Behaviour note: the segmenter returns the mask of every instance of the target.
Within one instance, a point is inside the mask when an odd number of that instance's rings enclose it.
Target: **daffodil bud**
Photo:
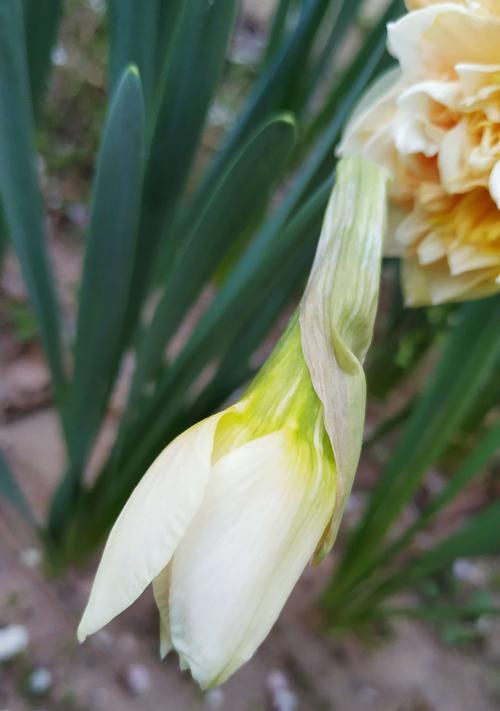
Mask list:
[[[333,544],[347,498],[351,489],[362,445],[366,399],[366,384],[362,364],[371,341],[378,299],[381,261],[386,221],[386,194],[387,172],[358,157],[339,162],[337,183],[327,209],[314,262],[300,309],[300,321],[303,351],[314,387],[324,407],[324,424],[332,445],[337,469],[337,494],[334,514],[320,553],[326,554]]]
[[[332,543],[357,464],[364,422],[365,386],[361,363],[371,338],[378,290],[385,210],[385,177],[380,169],[357,158],[339,164],[337,184],[328,207],[315,261],[301,306],[267,362],[238,403],[190,428],[166,447],[137,486],[110,533],[78,633],[82,641],[130,605],[151,582],[161,621],[160,647],[163,655],[174,647],[181,661],[203,688],[223,682],[250,657],[268,633],[308,561]]]

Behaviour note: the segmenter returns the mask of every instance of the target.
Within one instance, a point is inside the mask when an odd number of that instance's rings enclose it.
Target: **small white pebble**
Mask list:
[[[89,6],[98,14],[104,14],[105,10],[105,4],[104,0],[87,0]]]
[[[233,118],[233,114],[229,108],[223,104],[219,102],[214,102],[211,107],[209,114],[209,119],[211,124],[218,126],[228,126]]]
[[[365,498],[362,494],[354,493],[349,496],[346,505],[346,513],[357,513],[362,510],[365,502]]]
[[[66,213],[67,217],[71,220],[71,222],[81,229],[85,229],[88,224],[88,211],[84,204],[78,203],[74,203],[67,206],[66,209]]]
[[[271,704],[273,711],[297,711],[298,707],[298,700],[296,696],[289,687],[289,683],[287,678],[283,672],[279,670],[273,670],[267,675],[266,684],[269,692]]]
[[[53,684],[53,677],[51,671],[43,667],[38,667],[31,672],[28,679],[28,690],[34,695],[40,696],[46,694],[51,688]]]
[[[40,550],[36,548],[32,547],[26,549],[21,552],[20,557],[21,561],[26,567],[31,568],[35,568],[39,566],[42,560],[42,554]]]
[[[0,630],[0,662],[8,661],[25,651],[28,646],[29,640],[29,635],[27,629],[20,625],[10,625],[1,629]]]
[[[128,689],[133,695],[140,696],[145,694],[151,690],[151,676],[149,670],[144,665],[138,664],[129,664],[125,671],[125,681]]]
[[[52,49],[51,58],[54,65],[59,66],[64,66],[68,64],[68,55],[64,47],[60,44]]]
[[[112,646],[114,641],[113,636],[109,631],[105,629],[101,629],[96,632],[94,636],[95,640],[101,645],[108,648]]]
[[[359,703],[365,706],[371,706],[379,702],[381,696],[380,691],[373,686],[369,684],[363,682],[356,686],[356,695],[358,699]]]
[[[219,688],[215,688],[210,690],[206,693],[204,698],[205,706],[212,711],[217,711],[223,708],[225,695],[223,690]]]
[[[486,616],[480,616],[476,623],[476,628],[479,633],[483,634],[487,634],[491,629],[491,619]]]
[[[472,585],[479,586],[484,586],[487,582],[487,575],[484,569],[477,564],[467,559],[462,558],[455,561],[453,565],[453,572],[456,578]]]
[[[120,649],[123,653],[133,654],[137,652],[137,641],[135,637],[130,633],[124,633],[119,636],[118,640],[118,645]]]

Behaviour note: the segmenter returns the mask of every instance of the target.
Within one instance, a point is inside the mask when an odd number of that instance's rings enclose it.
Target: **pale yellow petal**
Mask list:
[[[171,562],[153,579],[152,583],[155,602],[158,608],[160,620],[160,643],[159,652],[162,659],[166,657],[173,647],[171,639],[170,630],[169,600],[171,576]]]
[[[392,69],[383,75],[371,86],[355,109],[346,126],[342,140],[337,150],[337,155],[345,156],[362,154],[385,167],[393,176],[395,172],[394,159],[395,155],[391,127],[391,122],[394,117],[396,109],[396,97],[399,93],[398,82],[400,75],[399,69]]]
[[[422,37],[443,13],[443,9],[450,11],[463,11],[460,7],[449,2],[436,5],[430,5],[418,11],[408,13],[395,22],[389,23],[387,27],[388,39],[388,50],[398,60],[403,71],[412,75],[419,72],[421,76],[425,75],[421,70],[423,57],[421,43]]]
[[[495,202],[500,211],[500,161],[497,161],[494,166],[491,172],[489,182],[489,191],[491,196]]]
[[[455,275],[451,274],[446,263],[436,267],[428,268],[422,267],[412,260],[407,259],[403,262],[401,274],[405,303],[409,306],[414,307],[432,304],[436,305],[448,302],[480,298],[496,292],[498,288],[494,283],[495,270],[481,270]]]
[[[484,184],[484,178],[478,177],[472,169],[470,162],[470,157],[473,146],[469,143],[468,126],[466,121],[462,120],[451,130],[447,134],[441,145],[439,157],[439,167],[443,185],[449,193],[462,193]]]
[[[500,23],[497,19],[483,13],[476,12],[471,8],[447,2],[429,6],[423,9],[412,12],[388,26],[388,45],[391,52],[400,62],[404,72],[412,76],[429,77],[452,78],[456,76],[456,65],[460,63],[498,63],[498,45],[500,38]]]
[[[415,307],[431,304],[431,300],[430,283],[425,271],[415,261],[408,259],[404,259],[401,264],[401,282],[406,306]]]
[[[78,629],[78,637],[82,641],[107,623],[131,604],[166,566],[201,503],[210,474],[212,450],[215,430],[221,414],[217,414],[205,420],[186,431],[169,444],[153,463],[132,494],[117,520],[108,538],[85,611]]]
[[[479,269],[490,269],[496,266],[500,265],[500,250],[488,252],[473,245],[461,244],[450,246],[447,257],[451,275],[459,275],[469,272],[473,272]]]
[[[393,123],[393,134],[396,147],[402,154],[421,153],[428,157],[436,155],[447,133],[448,127],[443,115],[448,111],[455,111],[458,106],[460,95],[460,87],[458,82],[434,81],[429,80],[417,83],[401,92],[397,99],[398,111]]]
[[[446,246],[445,244],[437,232],[431,232],[418,244],[417,252],[420,265],[427,265],[437,261],[445,257],[447,253]]]
[[[314,551],[333,509],[335,494],[334,468],[322,469],[313,451],[297,445],[298,437],[279,431],[248,443],[222,457],[214,467],[203,503],[173,558],[169,606],[171,637],[182,661],[203,688],[222,682],[251,657],[270,630],[292,589]]]

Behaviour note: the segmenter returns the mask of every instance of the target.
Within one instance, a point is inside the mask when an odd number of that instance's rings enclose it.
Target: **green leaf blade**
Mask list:
[[[160,362],[166,344],[180,324],[182,319],[205,283],[234,244],[239,242],[242,236],[248,235],[249,229],[260,217],[270,198],[273,188],[282,177],[295,143],[296,133],[295,123],[288,114],[275,118],[256,131],[240,151],[214,188],[210,201],[189,234],[185,238],[182,251],[163,293],[139,353],[137,383],[144,383],[153,375]]]
[[[56,41],[59,26],[63,12],[63,0],[23,0],[24,6],[24,18],[26,38],[28,69],[32,101],[35,113],[38,113],[41,100],[46,88],[52,61],[52,50]]]
[[[208,187],[216,180],[225,169],[237,146],[247,139],[254,126],[260,124],[276,111],[287,110],[285,99],[288,90],[306,61],[309,51],[328,6],[328,0],[312,0],[304,10],[294,30],[277,52],[255,86],[236,124],[229,134],[217,156],[204,175],[189,205],[189,211],[184,218],[188,221],[202,209]],[[182,220],[179,229],[185,230],[185,221]]]
[[[483,384],[490,376],[498,361],[500,353],[500,340],[498,336],[498,324],[500,320],[500,296],[483,300],[462,306],[460,320],[449,337],[440,360],[424,393],[414,410],[405,430],[378,482],[361,523],[350,540],[336,576],[337,584],[331,587],[332,600],[339,594],[343,594],[353,581],[360,578],[383,541],[385,534],[397,516],[416,491],[429,467],[442,453],[465,418]]]
[[[20,512],[29,523],[34,524],[34,518],[32,510],[16,480],[3,453],[0,450],[0,494],[13,506]]]
[[[115,93],[105,124],[93,189],[93,196],[81,288],[75,347],[75,366],[70,401],[70,419],[73,464],[83,460],[102,418],[116,373],[125,321],[136,241],[144,161],[144,105],[140,78],[136,67],[131,67],[125,71]]]
[[[32,306],[35,312],[44,348],[51,371],[56,400],[61,411],[64,405],[66,383],[63,366],[59,309],[53,284],[54,280],[47,253],[43,206],[37,180],[33,139],[34,128],[29,90],[21,9],[19,3],[14,0],[8,0],[0,4],[0,193],[4,209],[7,230],[19,260]]]
[[[108,7],[110,31],[110,50],[109,65],[110,85],[113,91],[121,80],[124,70],[131,64],[137,65],[141,77],[146,107],[150,106],[155,95],[159,75],[158,58],[159,50],[159,31],[161,4],[160,0],[150,0],[141,4],[135,0],[108,0]],[[169,6],[174,6],[175,2],[168,2]]]
[[[224,65],[227,48],[237,9],[237,0],[186,0],[178,16],[162,77],[159,101],[152,134],[144,188],[144,201],[140,224],[133,279],[134,304],[130,304],[131,322],[135,321],[138,306],[149,281],[153,264],[163,237],[168,236],[170,255],[175,253],[176,245],[171,234],[166,235],[191,168],[206,119],[210,103]]]
[[[201,320],[181,353],[170,369],[159,379],[155,395],[145,403],[138,418],[123,422],[113,454],[115,464],[121,468],[124,485],[129,475],[131,481],[136,481],[164,443],[165,434],[182,407],[183,395],[208,362],[224,354],[234,337],[236,330],[234,324],[248,321],[267,301],[275,288],[282,283],[285,289],[291,289],[297,282],[288,280],[289,275],[298,280],[297,265],[310,263],[321,224],[325,207],[332,188],[332,179],[328,179],[297,214],[286,229],[275,232],[264,230],[252,243],[244,256],[240,260],[208,311]],[[140,440],[140,446],[130,446]],[[287,268],[292,267],[289,274]]]

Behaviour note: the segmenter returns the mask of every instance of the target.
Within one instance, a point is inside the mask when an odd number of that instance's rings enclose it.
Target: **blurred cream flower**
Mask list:
[[[342,155],[362,153],[388,168],[393,177],[390,192],[393,202],[401,210],[396,214],[393,243],[388,249],[404,257],[402,274],[407,304],[416,305],[480,297],[500,290],[500,2],[496,0],[469,0],[441,3],[424,0],[413,0],[407,4],[411,12],[388,26],[388,49],[399,62],[399,68],[389,73],[370,90],[348,126],[339,151]]]
[[[79,629],[81,642],[130,605],[151,582],[160,615],[160,648],[163,656],[173,647],[202,688],[222,682],[249,658],[268,633],[309,559],[322,557],[332,545],[357,465],[362,439],[365,404],[365,381],[361,364],[371,339],[377,300],[385,216],[385,174],[374,165],[355,158],[339,164],[337,184],[329,204],[313,268],[301,306],[278,345],[240,402],[188,429],[164,449],[137,486],[111,531]]]

